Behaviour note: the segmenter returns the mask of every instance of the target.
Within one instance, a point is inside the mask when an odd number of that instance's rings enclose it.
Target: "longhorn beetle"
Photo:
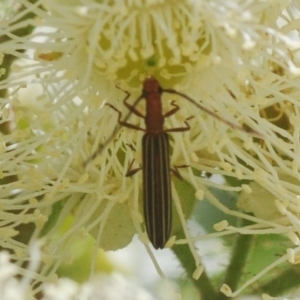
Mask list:
[[[144,80],[143,87],[143,91],[140,98],[146,98],[146,114],[145,116],[132,105],[127,102],[127,98],[131,95],[128,93],[123,101],[124,105],[134,114],[145,119],[145,129],[121,120],[122,116],[120,111],[110,104],[107,104],[119,114],[118,121],[121,126],[143,131],[145,132],[142,141],[142,156],[144,211],[144,215],[147,234],[152,244],[156,249],[164,247],[170,235],[172,220],[172,203],[171,186],[170,171],[179,177],[178,169],[170,169],[170,163],[169,138],[167,132],[182,132],[190,129],[186,119],[185,123],[186,127],[163,129],[164,118],[172,115],[178,111],[179,107],[173,102],[170,104],[174,107],[164,115],[162,111],[162,106],[161,95],[163,91],[158,82],[154,77],[149,77]],[[126,176],[132,176],[141,168],[131,170],[131,165]]]
[[[118,122],[121,126],[114,131],[105,142],[86,162],[86,164],[96,157],[111,141],[122,126],[133,129],[144,131],[145,133],[142,140],[142,167],[131,170],[132,162],[126,176],[131,176],[141,169],[143,170],[143,192],[144,214],[146,230],[150,241],[156,250],[164,247],[170,236],[172,221],[172,201],[170,172],[181,178],[177,168],[173,169],[170,168],[170,157],[168,132],[182,132],[191,129],[187,121],[192,117],[185,120],[185,127],[166,129],[163,128],[165,117],[169,117],[178,111],[179,107],[173,102],[170,104],[174,107],[163,115],[161,97],[164,92],[181,96],[208,114],[235,128],[244,131],[242,127],[234,124],[229,121],[222,118],[184,94],[172,89],[163,89],[155,77],[151,76],[144,79],[142,93],[133,104],[126,102],[131,93],[124,91],[126,95],[123,101],[124,105],[128,108],[129,112],[123,120],[121,112],[111,104],[106,104],[118,113]],[[132,113],[145,119],[145,129],[133,124],[126,122]],[[135,108],[141,99],[146,99],[146,111],[145,115]]]

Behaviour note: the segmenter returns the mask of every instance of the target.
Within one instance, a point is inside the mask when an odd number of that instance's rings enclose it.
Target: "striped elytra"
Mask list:
[[[143,197],[144,215],[147,233],[150,240],[155,249],[163,248],[170,235],[172,219],[172,200],[171,189],[169,149],[169,142],[168,135],[164,133],[153,135],[147,133],[143,136],[142,143],[142,159],[143,181]]]
[[[156,79],[152,76],[144,80],[142,93],[133,104],[128,103],[129,93],[127,92],[123,102],[130,112],[122,121],[122,114],[117,108],[109,104],[107,104],[119,114],[118,121],[121,126],[145,132],[142,143],[142,167],[128,171],[126,176],[132,176],[142,168],[143,172],[143,190],[144,216],[146,231],[149,239],[155,249],[163,248],[170,237],[172,222],[172,199],[171,190],[169,140],[166,132],[181,132],[191,129],[185,120],[186,127],[163,129],[164,118],[172,115],[178,111],[179,107],[173,102],[171,102],[171,110],[163,114],[161,97],[163,90]],[[145,119],[145,129],[127,122],[131,113]],[[136,109],[136,106],[142,98],[146,100],[146,111],[145,115]],[[179,172],[172,170],[176,175]],[[110,142],[112,135],[106,143]],[[96,155],[95,153],[92,158]]]

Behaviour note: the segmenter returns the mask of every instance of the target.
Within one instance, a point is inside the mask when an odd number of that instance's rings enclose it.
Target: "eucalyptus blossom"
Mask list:
[[[193,258],[193,280],[200,280],[204,269],[194,243],[210,238],[236,234],[253,235],[278,235],[287,237],[286,253],[234,290],[225,282],[220,291],[233,298],[266,273],[283,263],[294,264],[299,263],[299,194],[299,73],[299,4],[295,1],[224,1],[218,0],[186,1],[141,1],[20,0],[15,5],[9,18],[2,16],[1,27],[3,63],[1,90],[7,91],[2,97],[1,140],[1,204],[2,208],[1,247],[10,250],[13,258],[22,266],[28,259],[28,243],[43,236],[41,271],[34,281],[47,281],[54,277],[57,267],[67,259],[72,260],[71,246],[74,240],[93,237],[96,246],[106,250],[118,250],[129,244],[136,233],[150,254],[151,250],[143,222],[141,188],[141,175],[125,177],[132,160],[137,168],[141,165],[141,140],[143,132],[119,127],[117,114],[105,103],[113,104],[125,117],[129,112],[122,102],[128,91],[132,102],[141,94],[142,81],[149,75],[154,76],[164,88],[171,88],[189,96],[215,115],[210,115],[178,95],[163,95],[164,110],[168,112],[174,99],[181,110],[165,120],[165,128],[182,127],[183,122],[192,115],[189,132],[172,134],[171,165],[188,167],[179,169],[184,183],[174,180],[172,186],[176,215],[171,236],[167,244],[168,248],[188,246]],[[191,230],[187,222],[197,201],[209,201],[218,209],[228,215],[251,221],[251,225],[239,226],[231,225],[226,217],[214,225],[216,232],[199,234]],[[211,188],[239,193],[238,209],[229,209],[211,192]],[[203,174],[221,174],[226,180],[216,183],[207,179]],[[131,114],[130,123],[143,127],[144,120]],[[7,64],[10,56],[16,58],[13,65]],[[19,234],[26,235],[26,241],[17,239]],[[142,101],[136,109],[143,111]],[[106,143],[114,132],[114,140]],[[192,191],[188,198],[185,189]],[[22,30],[28,30],[28,34],[22,34]]]

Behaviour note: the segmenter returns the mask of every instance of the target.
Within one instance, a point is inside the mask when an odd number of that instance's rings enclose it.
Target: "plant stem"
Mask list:
[[[285,292],[292,289],[292,288],[299,287],[299,282],[300,270],[299,266],[290,266],[289,268],[284,270],[280,273],[276,273],[276,277],[272,279],[265,283],[255,287],[255,290],[250,291],[250,293],[254,293],[256,294],[261,293],[259,294],[264,293],[268,294],[273,297],[282,295]]]
[[[171,249],[174,253],[180,262],[182,266],[185,270],[189,279],[191,280],[201,296],[201,299],[210,300],[215,300],[216,298],[216,293],[212,284],[208,276],[204,270],[200,277],[198,280],[197,280],[193,278],[193,274],[195,270],[195,261],[190,250],[188,245],[174,245]]]
[[[231,259],[224,278],[223,283],[228,285],[233,292],[237,287],[239,282],[242,277],[244,268],[246,264],[247,258],[250,252],[253,239],[253,235],[237,235],[233,248]],[[218,297],[215,299],[219,300],[232,299],[229,298],[221,292],[219,292]],[[240,228],[249,224],[249,220],[240,220]]]

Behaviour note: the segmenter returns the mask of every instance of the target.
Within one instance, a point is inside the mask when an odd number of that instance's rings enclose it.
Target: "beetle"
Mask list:
[[[211,116],[238,130],[245,131],[242,127],[222,118],[217,114],[196,102],[191,98],[184,94],[172,89],[163,89],[160,85],[158,80],[153,76],[149,76],[144,81],[141,95],[137,98],[133,104],[126,102],[130,96],[129,91],[124,91],[126,95],[123,102],[129,111],[122,121],[122,113],[114,106],[110,104],[106,104],[118,113],[118,122],[120,127],[116,128],[103,145],[86,161],[85,165],[97,156],[110,143],[122,126],[125,127],[145,132],[142,139],[142,167],[131,170],[132,162],[126,175],[127,177],[133,175],[141,169],[143,172],[143,195],[145,227],[150,241],[155,249],[163,249],[170,236],[172,221],[172,205],[171,182],[170,172],[182,179],[182,178],[177,168],[170,168],[170,158],[169,139],[168,132],[182,132],[191,129],[187,121],[193,117],[188,118],[184,121],[185,127],[165,129],[163,128],[165,118],[175,114],[180,108],[174,101],[170,104],[174,107],[169,111],[163,114],[162,105],[162,94],[167,93],[179,95],[191,103]],[[145,129],[127,122],[132,113],[145,120]],[[146,99],[146,104],[145,115],[136,108],[137,104],[143,99]],[[254,134],[261,137],[261,135],[255,131],[250,129],[250,133]]]
[[[142,114],[135,106],[128,103],[129,93],[125,91],[127,94],[123,101],[124,105],[128,108],[130,112],[140,117],[145,119],[145,129],[122,120],[122,114],[117,108],[110,104],[106,104],[118,113],[118,122],[121,126],[145,132],[142,139],[142,168],[131,170],[131,165],[126,176],[131,176],[141,169],[143,172],[143,199],[145,226],[150,241],[155,249],[163,248],[170,237],[172,222],[172,200],[170,172],[181,178],[177,168],[174,169],[170,168],[170,153],[168,132],[181,132],[189,130],[190,127],[187,121],[191,117],[184,121],[186,126],[177,128],[164,129],[164,119],[174,114],[180,109],[174,102],[170,102],[173,107],[169,112],[163,114],[161,96],[164,91],[155,77],[152,76],[145,79],[143,83],[143,91],[135,103],[139,102],[143,97],[146,101],[146,115]]]

